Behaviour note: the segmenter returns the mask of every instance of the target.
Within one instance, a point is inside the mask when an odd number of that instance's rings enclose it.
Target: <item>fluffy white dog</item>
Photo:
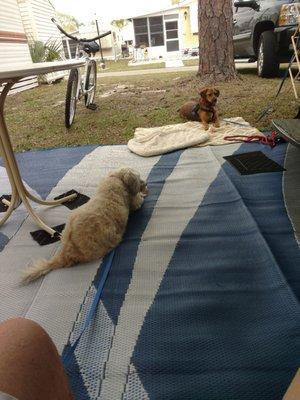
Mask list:
[[[78,263],[83,263],[102,258],[113,249],[121,242],[127,224],[129,213],[138,209],[142,206],[145,197],[148,193],[146,183],[142,180],[137,172],[128,168],[124,168],[117,171],[109,173],[107,177],[102,180],[95,195],[84,205],[71,212],[70,216],[67,222],[61,238],[62,246],[59,252],[50,260],[38,260],[24,272],[23,282],[30,282],[46,274],[54,269],[70,267]]]

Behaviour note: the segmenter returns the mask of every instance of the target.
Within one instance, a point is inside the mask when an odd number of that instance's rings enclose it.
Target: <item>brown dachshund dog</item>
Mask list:
[[[218,128],[220,125],[218,114],[216,108],[217,99],[221,93],[218,89],[210,88],[205,88],[200,91],[200,98],[198,103],[195,101],[190,101],[186,103],[181,107],[180,112],[181,117],[189,120],[202,122],[204,129],[207,130],[209,129],[209,123],[213,123],[213,126]]]

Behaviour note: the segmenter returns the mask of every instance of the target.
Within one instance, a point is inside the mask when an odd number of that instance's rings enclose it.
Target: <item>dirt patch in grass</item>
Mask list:
[[[122,60],[112,61],[105,61],[105,64],[106,68],[104,71],[99,65],[98,70],[98,72],[103,73],[107,72],[128,71],[140,70],[153,69],[162,68],[166,67],[164,62],[160,62],[148,64],[144,64],[136,65],[129,66],[128,64],[130,60],[128,59],[120,59]]]
[[[128,85],[122,84],[117,84],[113,86],[115,87],[109,89],[105,92],[101,94],[99,94],[99,98],[103,98],[110,97],[116,95],[126,96],[142,94],[151,94],[164,93],[167,91],[164,89],[153,89],[150,87],[144,87],[142,86],[140,87],[136,85],[132,84]]]
[[[175,73],[121,77],[99,78],[98,83],[96,100],[99,108],[95,111],[88,110],[79,102],[74,124],[69,131],[64,126],[64,102],[66,87],[66,82],[48,86],[43,86],[8,97],[6,116],[15,150],[22,151],[31,149],[90,144],[122,144],[127,142],[133,135],[135,128],[157,126],[181,122],[177,111],[184,101],[197,98],[201,84],[194,73],[183,72]],[[289,82],[286,83],[285,88],[278,100],[274,103],[276,111],[266,119],[256,124],[257,117],[262,109],[268,105],[276,92],[280,79],[273,79],[267,80],[258,78],[253,70],[243,71],[238,81],[218,85],[221,92],[219,100],[219,110],[222,117],[228,117],[241,116],[255,126],[261,129],[270,128],[271,118],[292,118],[296,113],[297,106]],[[109,92],[110,96],[100,97]]]

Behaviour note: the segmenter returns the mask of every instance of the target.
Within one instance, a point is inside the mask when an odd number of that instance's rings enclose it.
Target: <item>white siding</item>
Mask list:
[[[192,33],[198,33],[198,4],[196,3],[192,3],[190,6],[190,15],[191,27]]]
[[[51,40],[57,40],[61,42],[61,36],[56,26],[52,23],[51,18],[53,17],[57,18],[55,10],[50,1],[46,0],[18,0],[24,27],[27,35],[29,39],[33,38],[35,40],[46,42],[50,39]]]
[[[21,17],[26,35],[29,40],[29,41],[38,40],[34,38],[36,38],[37,34],[33,17],[34,17],[31,11],[31,6],[29,2],[22,0],[18,0]]]
[[[0,58],[1,66],[5,64],[13,65],[14,64],[20,64],[20,62],[26,64],[31,62],[31,57],[29,53],[28,44],[26,43],[0,43]]]
[[[32,6],[32,10],[35,17],[36,28],[38,35],[38,39],[42,41],[46,41],[50,38],[52,39],[56,39],[61,41],[61,37],[59,32],[56,26],[52,23],[51,18],[56,16],[55,11],[51,3],[47,0],[31,0]]]
[[[45,43],[49,41],[56,41],[61,47],[61,55],[64,56],[62,41],[60,32],[50,19],[54,17],[57,19],[57,15],[53,6],[49,0],[18,0],[21,16],[26,34],[29,42],[36,41],[41,41]],[[44,80],[49,83],[53,81],[54,75],[58,80],[66,75],[66,71],[61,71],[51,75],[47,74]]]
[[[28,45],[23,36],[22,43],[10,37],[7,33],[25,34],[18,6],[17,0],[0,0],[0,30],[1,34],[0,39],[0,63],[3,68],[6,64],[8,68],[16,64],[25,64],[32,63]],[[37,85],[37,79],[34,77],[30,77],[23,80],[15,86],[11,93],[18,91],[27,89]]]
[[[0,0],[0,30],[7,31],[24,33],[24,29],[22,23],[19,10],[18,5],[16,0]]]

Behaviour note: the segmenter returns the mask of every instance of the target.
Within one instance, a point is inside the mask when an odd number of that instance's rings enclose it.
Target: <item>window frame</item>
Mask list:
[[[171,52],[180,51],[180,46],[179,29],[179,20],[177,19],[173,19],[175,20],[166,20],[164,21],[165,25],[166,49],[167,52]],[[168,38],[168,32],[177,32],[177,37],[175,38]],[[169,28],[167,28],[167,24],[173,24],[171,23],[175,23],[176,26],[174,26],[174,25]],[[176,48],[177,49],[174,49],[170,50],[170,47],[174,46],[175,44]],[[169,46],[169,50],[168,48]]]
[[[164,24],[164,20],[162,14],[161,16],[149,17],[148,16],[149,34],[149,42],[151,47],[158,47],[165,46],[165,39]],[[160,25],[162,30],[153,32],[151,30],[151,19],[153,19],[154,18],[160,18],[161,22],[160,24],[153,24],[156,26]],[[152,44],[152,40],[153,36],[161,35],[162,43],[162,44],[155,45]]]
[[[137,38],[143,36],[147,36],[146,48],[147,47],[149,47],[149,31],[148,18],[146,17],[142,18],[137,18],[133,20],[134,29],[135,43],[136,46],[140,46],[141,44],[142,43],[146,43],[143,41],[137,41]],[[148,29],[141,33],[136,33],[136,27],[140,27],[141,26],[145,27]],[[146,20],[146,26],[145,24],[141,25],[136,25],[135,21],[139,21],[137,20]]]
[[[165,30],[164,25],[164,18],[163,14],[158,16],[146,17],[133,19],[135,41],[135,46],[140,46],[139,41],[136,39],[140,36],[142,36],[147,35],[148,39],[147,47],[159,47],[166,46]],[[152,24],[155,25],[161,25],[162,30],[160,31],[155,32],[151,32],[151,26],[150,19],[153,18],[160,18],[161,20],[161,24]],[[136,26],[135,21],[137,21],[138,20],[145,20],[147,21],[147,25],[139,25],[142,26],[147,26],[147,32],[141,33],[136,33]],[[157,35],[161,35],[162,43],[163,44],[153,45],[152,42],[152,37]]]

